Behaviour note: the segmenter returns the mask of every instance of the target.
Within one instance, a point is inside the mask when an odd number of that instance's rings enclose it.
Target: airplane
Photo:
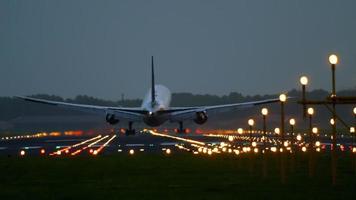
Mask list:
[[[183,122],[186,121],[191,120],[200,125],[208,121],[208,116],[220,112],[226,112],[238,109],[277,102],[280,102],[279,98],[248,102],[221,105],[207,106],[183,107],[170,107],[171,93],[169,89],[163,85],[155,84],[154,65],[153,55],[151,58],[151,87],[143,100],[141,107],[110,107],[93,105],[89,105],[61,102],[22,96],[16,96],[16,97],[27,101],[55,106],[102,115],[110,125],[116,125],[122,120],[128,121],[128,127],[125,131],[126,135],[132,135],[136,132],[132,126],[134,122],[142,122],[151,127],[157,127],[168,121],[179,124],[178,133],[184,133],[187,131],[183,127]]]

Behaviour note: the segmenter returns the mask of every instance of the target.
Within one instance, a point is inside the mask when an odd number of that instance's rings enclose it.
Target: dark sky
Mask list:
[[[84,0],[62,1],[0,0],[0,96],[23,95],[47,93],[70,97],[80,94],[84,94],[109,99],[119,99],[122,92],[129,98],[141,98],[149,87],[150,77],[150,55],[155,56],[157,82],[166,85],[173,92],[189,92],[202,94],[206,93],[222,95],[234,91],[246,94],[258,94],[277,93],[299,87],[298,80],[301,74],[310,75],[312,88],[330,89],[330,68],[327,61],[328,54],[334,52],[341,56],[337,71],[337,89],[347,89],[356,87],[356,0],[334,0],[230,0],[173,1],[167,0],[157,1],[149,0],[135,1],[131,0],[95,1]]]

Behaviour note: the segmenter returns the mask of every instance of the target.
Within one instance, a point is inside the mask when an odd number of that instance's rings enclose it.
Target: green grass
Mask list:
[[[279,162],[278,156],[273,155],[268,158],[268,179],[262,179],[262,157],[221,155],[209,156],[185,154],[167,156],[156,154],[149,154],[130,156],[121,154],[110,156],[63,158],[44,158],[40,157],[10,158],[0,157],[0,199],[106,199],[224,199],[347,199],[356,199],[356,177],[352,168],[352,161],[349,155],[340,156],[338,164],[338,186],[331,186],[330,169],[330,157],[319,155],[317,159],[316,174],[312,180],[308,176],[308,154],[297,155],[294,173],[287,167],[287,183],[283,186],[280,181]],[[254,164],[251,171],[251,160]],[[289,164],[289,158],[287,158],[287,164]]]

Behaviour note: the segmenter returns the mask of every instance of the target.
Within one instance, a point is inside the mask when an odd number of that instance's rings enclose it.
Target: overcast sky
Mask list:
[[[168,0],[116,1],[91,1],[87,0],[63,1],[0,0],[0,96],[25,95],[44,93],[73,97],[79,94],[85,94],[106,99],[120,99],[122,92],[129,98],[141,98],[150,86],[150,55],[155,56],[156,74],[156,81],[167,86],[173,92],[189,92],[201,94],[208,93],[222,95],[234,91],[249,95],[276,93],[298,87],[299,75],[306,74],[311,78],[311,87],[329,89],[331,74],[327,59],[329,53],[336,52],[340,57],[340,64],[337,69],[337,89],[347,89],[356,87],[356,0],[334,0],[230,0],[172,1]]]

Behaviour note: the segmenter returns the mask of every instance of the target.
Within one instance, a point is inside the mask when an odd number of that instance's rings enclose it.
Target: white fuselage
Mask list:
[[[153,127],[158,126],[162,124],[166,121],[168,120],[168,114],[159,111],[164,111],[169,109],[171,98],[171,93],[168,88],[162,85],[155,85],[155,100],[156,101],[152,102],[152,94],[151,89],[149,90],[142,103],[142,109],[148,111],[148,113],[144,118],[144,122],[148,125]]]

